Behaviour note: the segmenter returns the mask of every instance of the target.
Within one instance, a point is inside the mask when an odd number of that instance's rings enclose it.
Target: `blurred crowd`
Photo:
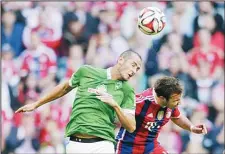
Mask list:
[[[103,68],[111,67],[116,61],[121,52],[131,48],[140,53],[143,59],[143,66],[139,73],[129,82],[135,88],[136,94],[153,85],[156,79],[162,76],[169,75],[179,78],[184,86],[183,99],[180,108],[184,114],[188,116],[194,124],[205,123],[208,129],[208,134],[204,136],[192,134],[170,123],[163,130],[159,137],[161,144],[171,153],[218,153],[222,153],[224,146],[224,2],[39,2],[26,1],[22,2],[2,2],[1,9],[1,53],[2,71],[1,98],[2,106],[1,115],[2,119],[1,152],[6,153],[65,153],[64,129],[68,121],[76,91],[75,89],[67,95],[51,103],[44,105],[31,113],[19,114],[14,114],[15,110],[22,106],[33,102],[44,95],[60,82],[68,79],[83,63]],[[166,27],[159,35],[149,36],[141,33],[137,26],[137,17],[140,10],[148,6],[154,6],[159,8],[166,14]]]

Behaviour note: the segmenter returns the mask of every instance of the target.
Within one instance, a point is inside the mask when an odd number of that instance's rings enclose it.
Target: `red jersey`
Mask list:
[[[123,128],[121,128],[116,138],[117,142],[117,152],[118,154],[127,153],[131,154],[138,153],[149,153],[154,151],[158,146],[159,145],[157,141],[158,134],[159,134],[162,127],[172,118],[177,118],[180,116],[180,112],[178,108],[172,109],[165,107],[161,107],[155,100],[152,88],[149,88],[140,94],[136,95],[136,108],[135,112],[136,126],[136,130],[132,133],[130,133]]]

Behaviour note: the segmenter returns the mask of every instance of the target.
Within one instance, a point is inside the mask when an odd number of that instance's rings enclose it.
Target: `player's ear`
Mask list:
[[[159,97],[161,101],[162,101],[164,106],[168,105],[166,104],[167,102],[166,98],[162,96]]]
[[[167,100],[166,99],[165,97],[161,96],[158,97],[163,101]]]
[[[124,57],[120,56],[118,59],[117,63],[120,65],[122,65],[123,64],[125,60]]]

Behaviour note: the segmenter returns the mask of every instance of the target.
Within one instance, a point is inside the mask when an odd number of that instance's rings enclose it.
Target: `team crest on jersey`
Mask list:
[[[115,86],[115,90],[122,88],[122,83],[123,82],[119,81],[117,82],[116,82]]]
[[[106,85],[103,84],[98,86],[97,85],[96,89],[103,92],[107,92],[107,88]]]
[[[104,85],[100,85],[96,87],[96,89],[92,88],[88,88],[88,92],[92,93],[97,94],[97,90],[99,91],[106,92],[107,92],[107,88],[106,85],[102,84]]]
[[[171,114],[171,112],[170,111],[166,113],[166,118],[170,118]]]
[[[157,115],[157,118],[158,120],[162,120],[164,115],[164,111],[159,111]]]

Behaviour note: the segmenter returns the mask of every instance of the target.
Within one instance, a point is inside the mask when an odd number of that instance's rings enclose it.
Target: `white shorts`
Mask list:
[[[114,146],[113,142],[108,141],[106,140],[102,140],[104,141],[100,141],[91,143],[84,143],[80,142],[70,141],[69,142],[66,146],[66,153],[68,154],[85,153],[87,154],[92,153],[100,153],[109,154],[113,154],[115,153]]]

